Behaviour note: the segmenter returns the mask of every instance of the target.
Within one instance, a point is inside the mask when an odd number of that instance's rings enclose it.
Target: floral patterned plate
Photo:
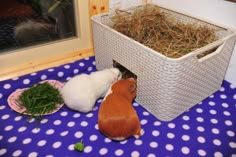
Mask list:
[[[27,115],[31,115],[31,114],[26,112],[26,108],[23,107],[18,105],[17,101],[22,92],[28,89],[29,88],[24,88],[22,89],[18,89],[9,95],[8,100],[7,99],[8,103],[8,104],[11,108],[12,109],[17,112],[23,114]],[[59,81],[55,80],[46,80],[39,83],[49,82],[48,83],[58,89],[60,91],[62,88],[64,84]],[[64,104],[65,103],[58,105],[58,107],[54,110],[51,112],[49,112],[42,115],[49,115],[54,113],[58,111]]]

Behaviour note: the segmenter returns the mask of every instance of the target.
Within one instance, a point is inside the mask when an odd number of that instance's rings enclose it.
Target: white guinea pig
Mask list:
[[[61,91],[62,96],[65,103],[70,109],[75,110],[81,112],[88,112],[92,110],[94,106],[97,99],[104,96],[109,88],[115,81],[120,79],[121,77],[120,71],[116,68],[112,68],[108,69],[105,69],[101,71],[97,71],[90,74],[91,75],[84,74],[78,75],[72,78],[67,82],[65,84]]]

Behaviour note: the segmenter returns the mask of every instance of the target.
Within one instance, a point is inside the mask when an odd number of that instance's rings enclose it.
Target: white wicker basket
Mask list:
[[[169,121],[173,119],[218,90],[220,88],[226,72],[232,52],[234,48],[236,38],[236,34],[234,30],[230,29],[211,23],[180,13],[163,8],[160,9],[165,12],[185,23],[193,23],[207,26],[216,29],[219,40],[190,53],[182,57],[175,59],[169,58],[141,44],[111,28],[112,24],[111,17],[115,15],[111,13],[97,15],[92,17],[92,22],[95,56],[97,69],[100,70],[113,66],[113,59],[138,76],[137,79],[138,87],[136,101],[140,104],[155,116],[161,120],[165,121]],[[214,48],[218,48],[214,52],[202,58],[198,59],[198,55]]]

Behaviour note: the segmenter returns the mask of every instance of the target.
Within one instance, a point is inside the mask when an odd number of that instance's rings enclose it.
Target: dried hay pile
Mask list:
[[[114,23],[112,27],[119,32],[158,52],[159,52],[168,57],[173,58],[178,58],[182,56],[206,45],[211,43],[217,39],[216,35],[214,30],[206,27],[207,26],[197,26],[193,24],[185,24],[177,21],[173,21],[173,19],[169,18],[167,13],[163,13],[157,5],[148,4],[146,6],[140,7],[135,8],[133,12],[123,11],[117,10],[115,15],[112,19],[113,23]],[[202,55],[210,53],[208,52]]]

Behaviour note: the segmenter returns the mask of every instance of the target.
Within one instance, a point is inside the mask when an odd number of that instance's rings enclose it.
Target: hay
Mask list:
[[[214,30],[201,25],[191,24],[186,24],[176,21],[169,17],[167,13],[163,13],[157,5],[148,4],[146,6],[140,7],[135,8],[132,13],[127,11],[123,11],[117,10],[113,18],[112,17],[113,24],[112,28],[123,34],[156,51],[168,57],[174,58],[178,58],[187,54],[195,50],[211,43],[217,39],[216,35]],[[212,52],[208,52],[203,54],[206,55]]]

